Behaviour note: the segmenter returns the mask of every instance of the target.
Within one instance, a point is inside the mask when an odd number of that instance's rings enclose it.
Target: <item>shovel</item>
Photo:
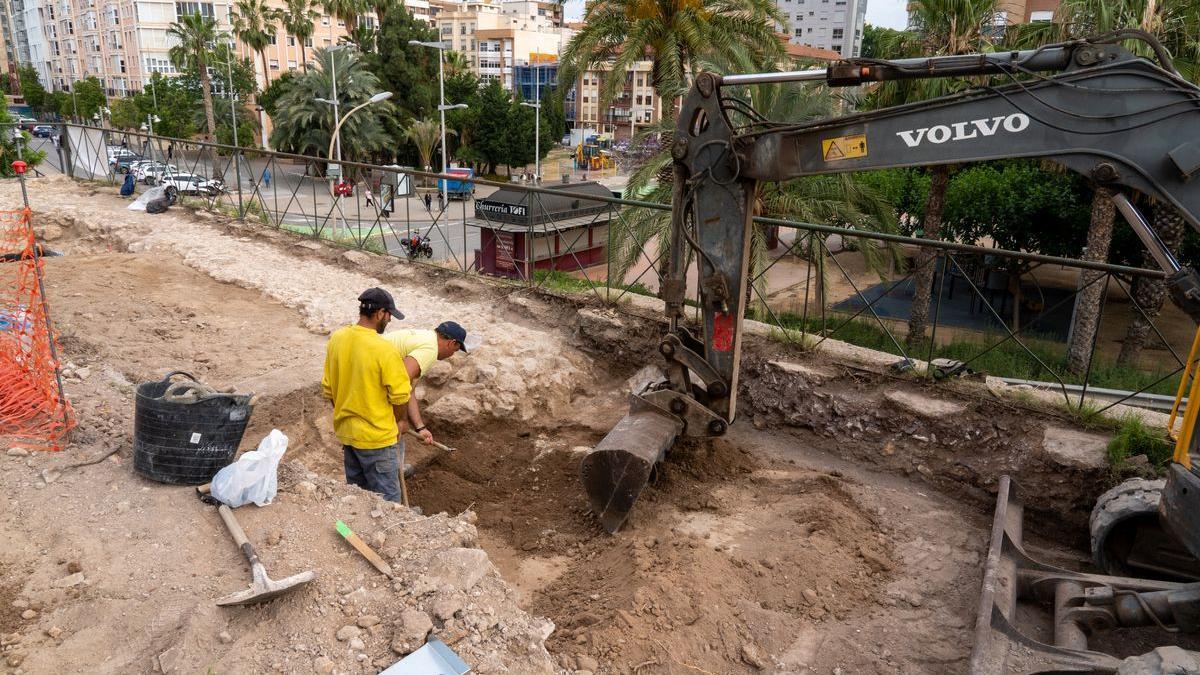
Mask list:
[[[250,605],[265,602],[304,585],[316,578],[315,571],[306,571],[278,581],[271,580],[253,548],[229,507],[223,504],[218,507],[220,515],[231,535],[251,566],[252,580],[249,588],[232,594],[216,601],[217,606]]]

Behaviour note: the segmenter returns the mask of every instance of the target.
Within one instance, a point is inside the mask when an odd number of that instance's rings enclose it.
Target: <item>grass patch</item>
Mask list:
[[[1141,418],[1134,415],[1128,415],[1121,420],[1114,437],[1107,447],[1107,458],[1114,473],[1122,473],[1130,458],[1140,455],[1145,455],[1153,467],[1158,470],[1165,466],[1172,458],[1175,446],[1161,430],[1149,427]]]
[[[563,292],[588,292],[594,289],[607,287],[654,298],[656,294],[640,282],[631,284],[601,282],[579,278],[558,270],[535,270],[534,275],[534,281],[536,285],[551,290]]]
[[[342,234],[335,237],[329,236],[326,230],[319,239],[343,248],[361,250],[381,255],[387,255],[388,251],[382,240],[375,237],[368,237],[361,243],[351,234]],[[313,233],[310,228],[285,223],[280,225],[280,229],[309,238],[313,238]]]
[[[1022,335],[1021,340],[1028,352],[1011,339],[991,348],[1007,336],[986,335],[979,339],[955,339],[947,343],[934,345],[931,358],[957,359],[968,363],[971,369],[995,376],[1034,380],[1053,381],[1056,374],[1064,383],[1082,385],[1084,378],[1067,372],[1065,345],[1034,335]],[[820,316],[809,316],[806,321],[801,315],[786,312],[759,316],[753,311],[747,313],[749,318],[793,330],[825,335],[851,344],[901,356],[900,346],[904,346],[902,334],[889,335],[879,324],[869,320],[855,319],[843,325],[844,317],[838,314],[828,315],[823,326]],[[1170,370],[1147,371],[1117,364],[1115,360],[1096,355],[1088,382],[1089,386],[1131,391],[1145,390],[1151,393],[1175,395],[1180,379],[1180,373],[1164,378]],[[910,357],[924,360],[930,353],[928,342],[912,349],[904,348]]]

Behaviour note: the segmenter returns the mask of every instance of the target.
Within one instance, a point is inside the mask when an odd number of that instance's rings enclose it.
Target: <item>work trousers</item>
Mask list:
[[[381,494],[387,501],[402,502],[398,473],[399,467],[403,465],[405,450],[404,441],[400,440],[395,444],[384,448],[369,450],[358,449],[344,444],[344,467],[347,483]]]

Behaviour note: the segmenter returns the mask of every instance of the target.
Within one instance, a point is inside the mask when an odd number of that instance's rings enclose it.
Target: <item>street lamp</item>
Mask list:
[[[337,115],[338,105],[336,97],[332,100],[320,98],[315,99],[316,102],[334,106],[336,124],[332,133],[327,156],[332,164],[335,159],[334,155],[336,147],[336,161],[340,172],[342,163],[340,140],[340,128],[355,112],[367,106],[384,101],[392,97],[392,92],[387,91],[374,94],[366,101],[354,107],[338,120]],[[330,183],[335,203],[338,197],[333,179],[331,176]],[[337,224],[335,220],[333,236],[337,236]]]
[[[540,51],[535,52],[535,62],[532,69],[535,79],[535,102],[530,102],[522,101],[521,105],[535,109],[535,169],[534,184],[540,184],[541,175],[540,166],[540,113],[542,104],[540,97],[540,72],[541,64]]]
[[[441,173],[446,174],[448,170],[448,164],[446,140],[446,133],[445,110],[462,109],[469,107],[465,104],[458,104],[450,106],[445,105],[444,78],[444,53],[449,47],[443,42],[427,42],[416,40],[410,40],[408,45],[437,49],[439,56],[439,98],[440,102],[438,108],[440,114],[442,161]],[[441,179],[442,204],[448,204],[447,180]]]
[[[353,108],[348,112],[337,122],[333,131],[327,156],[332,160],[335,147],[335,141],[340,141],[340,129],[344,122],[357,111],[369,105],[387,100],[392,97],[393,93],[389,91],[377,93],[364,102]],[[318,102],[329,104],[334,104],[334,102],[324,99],[314,99]],[[340,165],[341,159],[339,148],[337,160]]]
[[[147,154],[153,159],[153,143],[152,138],[154,134],[153,127],[153,122],[160,122],[161,118],[154,114],[147,114],[145,123],[141,124],[140,129],[143,132],[148,132],[148,137],[146,141],[146,145],[148,150]]]

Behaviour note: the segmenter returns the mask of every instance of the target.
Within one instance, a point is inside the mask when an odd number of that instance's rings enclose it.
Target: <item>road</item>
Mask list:
[[[432,260],[468,268],[473,264],[474,252],[480,245],[480,231],[464,224],[464,220],[474,217],[474,201],[452,201],[443,214],[438,214],[437,201],[433,202],[433,212],[426,209],[423,198],[396,199],[394,212],[388,218],[379,218],[376,208],[366,203],[365,195],[358,189],[353,196],[340,198],[336,207],[326,179],[303,175],[303,166],[275,161],[270,164],[271,181],[262,180],[268,159],[245,159],[237,176],[230,162],[222,164],[218,157],[216,171],[208,158],[188,153],[171,159],[181,170],[207,177],[221,177],[224,173],[229,191],[221,200],[236,208],[239,204],[237,185],[241,188],[241,209],[257,200],[274,223],[309,232],[318,228],[330,235],[336,233],[347,233],[349,228],[355,228],[360,235],[381,236],[388,252],[400,256],[405,255],[399,239],[417,233],[427,237],[434,252]],[[52,139],[33,138],[29,144],[29,149],[44,151],[47,157],[37,168],[44,174],[61,173],[61,158]],[[477,197],[489,196],[497,188],[480,185],[477,190]],[[137,182],[134,193],[140,194],[150,187]]]

